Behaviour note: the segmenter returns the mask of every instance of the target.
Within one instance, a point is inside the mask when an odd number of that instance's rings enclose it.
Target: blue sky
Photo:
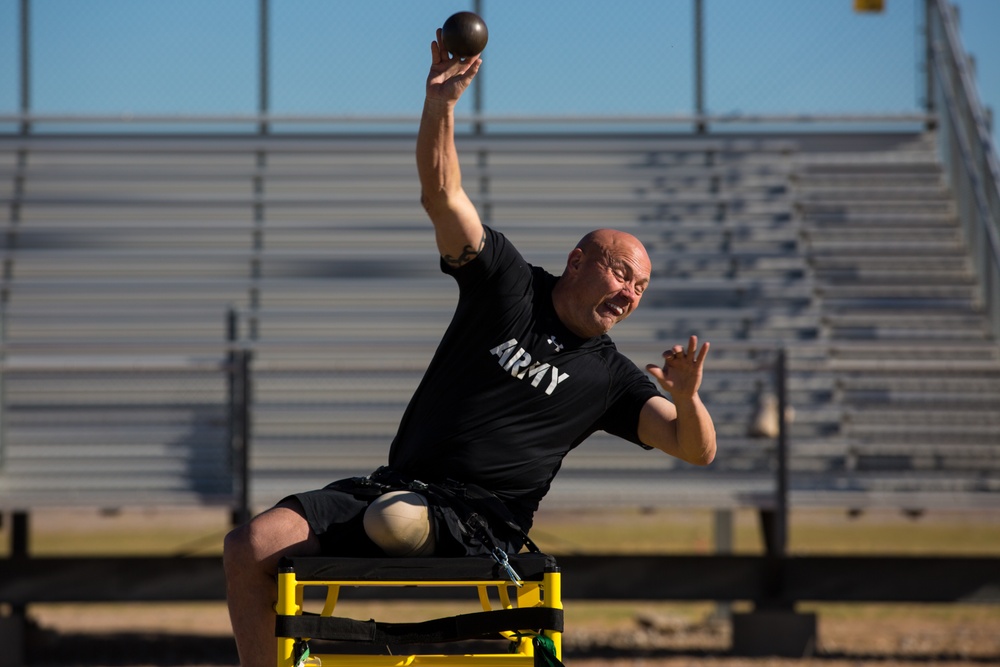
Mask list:
[[[32,0],[32,108],[39,113],[179,113],[192,114],[249,113],[257,110],[257,0]],[[709,113],[886,113],[918,110],[922,102],[921,49],[922,0],[888,0],[883,14],[862,15],[852,11],[852,0],[705,0],[706,103]],[[487,111],[500,114],[684,114],[693,110],[692,0],[621,0],[616,3],[581,0],[571,3],[548,0],[482,0],[491,37],[481,81]],[[415,114],[419,109],[433,31],[452,11],[472,8],[469,0],[371,0],[351,3],[334,0],[271,0],[271,110],[280,114]],[[981,97],[990,106],[1000,109],[1000,0],[959,0],[962,34],[967,50],[976,56]],[[0,113],[18,110],[17,46],[18,0],[0,1]]]

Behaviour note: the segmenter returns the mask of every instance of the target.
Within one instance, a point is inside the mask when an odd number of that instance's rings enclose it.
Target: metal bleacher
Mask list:
[[[232,503],[233,480],[228,419],[227,362],[230,344],[253,351],[250,480],[253,506],[381,465],[403,409],[449,320],[457,289],[439,270],[430,226],[418,202],[412,137],[276,136],[25,137],[0,139],[0,194],[9,212],[4,242],[2,428],[0,435],[0,506]],[[843,140],[819,137],[481,136],[460,139],[465,184],[487,222],[507,234],[530,260],[558,274],[573,243],[593,227],[616,226],[640,236],[653,258],[653,282],[636,314],[613,332],[619,347],[642,367],[694,332],[713,344],[702,393],[719,430],[719,457],[702,470],[598,435],[568,456],[546,505],[768,506],[774,502],[775,437],[750,429],[775,390],[774,365],[779,348],[787,352],[792,504],[996,507],[1000,492],[1000,358],[976,301],[977,283],[965,256],[948,191],[927,136],[909,135]],[[231,308],[240,314],[234,341],[226,317]]]
[[[974,272],[957,218],[953,199],[937,159],[930,134],[890,151],[846,151],[840,154],[817,154],[802,161],[795,180],[806,251],[810,258],[822,307],[822,329],[841,417],[840,430],[847,447],[834,462],[841,471],[812,480],[810,494],[841,504],[852,498],[857,506],[888,504],[917,509],[928,507],[996,507],[1000,480],[1000,347],[982,311],[981,283]]]

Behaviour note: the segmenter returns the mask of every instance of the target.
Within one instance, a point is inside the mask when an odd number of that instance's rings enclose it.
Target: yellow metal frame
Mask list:
[[[525,581],[519,589],[507,579],[427,580],[298,580],[294,571],[281,571],[278,576],[278,597],[275,609],[277,614],[288,616],[301,615],[304,610],[304,592],[307,587],[325,587],[327,591],[321,616],[332,616],[342,587],[473,587],[477,589],[479,600],[484,611],[503,609],[538,607],[562,609],[560,572],[556,571],[543,573],[541,581]],[[312,653],[306,664],[314,667],[336,665],[340,667],[405,667],[413,665],[451,667],[487,667],[494,665],[530,667],[534,665],[534,648],[532,640],[538,633],[532,630],[512,628],[500,634],[510,640],[511,652],[476,654],[422,654],[400,655],[322,654]],[[277,637],[277,667],[294,667],[294,649],[296,640],[305,638]],[[553,641],[557,658],[561,660],[562,651],[561,632],[545,630],[540,633]],[[495,609],[490,598],[490,589],[495,589],[500,607]],[[510,594],[512,587],[516,593],[513,599]]]

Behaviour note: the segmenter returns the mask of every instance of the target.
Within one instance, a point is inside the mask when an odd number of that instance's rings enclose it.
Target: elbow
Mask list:
[[[696,460],[692,461],[693,464],[700,466],[708,466],[714,461],[716,453],[716,449],[713,445],[710,449],[706,449]]]
[[[688,462],[694,465],[701,466],[708,466],[714,461],[717,449],[715,437],[713,432],[711,439],[703,443],[701,448],[686,460]]]
[[[717,448],[717,438],[714,424],[710,422],[702,427],[700,441],[700,447],[698,447],[692,463],[699,466],[709,466],[715,459]]]
[[[681,460],[686,463],[701,467],[710,465],[714,461],[716,454],[716,445],[714,437],[709,441],[703,442],[700,446],[683,447],[675,443],[671,445],[662,444],[650,444],[650,446]]]

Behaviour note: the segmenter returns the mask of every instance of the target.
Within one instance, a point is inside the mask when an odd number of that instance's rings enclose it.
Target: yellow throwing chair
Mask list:
[[[411,666],[471,667],[560,665],[563,622],[559,570],[553,557],[539,553],[526,553],[511,557],[509,562],[521,581],[513,582],[507,572],[491,557],[427,558],[366,558],[310,557],[284,559],[279,567],[276,627],[278,667],[404,667]],[[343,587],[469,587],[477,590],[483,611],[411,623],[388,623],[333,616]],[[494,639],[506,641],[503,653],[446,653],[395,655],[388,651],[407,644],[432,645],[439,651],[439,644],[474,639]],[[310,643],[321,639],[386,647],[384,654],[324,653],[314,651]],[[315,587],[325,590],[325,604],[318,615],[304,611],[305,589]]]

